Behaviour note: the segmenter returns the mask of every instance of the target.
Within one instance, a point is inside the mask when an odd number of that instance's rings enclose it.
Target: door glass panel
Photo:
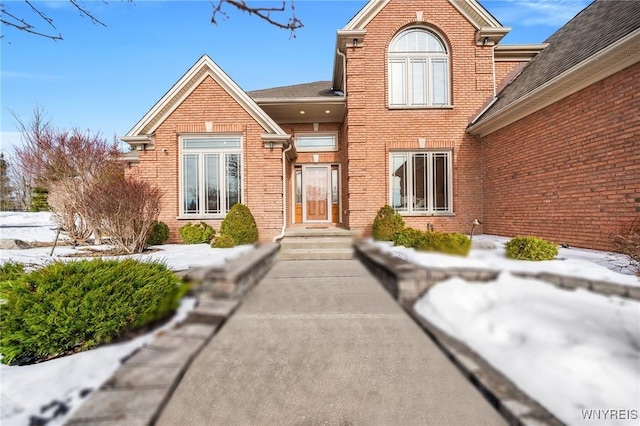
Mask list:
[[[338,178],[338,170],[336,169],[332,169],[331,173],[332,185],[331,184],[332,190],[332,204],[338,204],[339,202],[338,185],[339,187]]]
[[[328,167],[307,167],[305,170],[305,187],[306,209],[306,219],[310,221],[323,221],[328,220],[328,206],[329,196]]]
[[[295,171],[296,179],[296,204],[302,204],[302,172],[301,170],[297,170]]]

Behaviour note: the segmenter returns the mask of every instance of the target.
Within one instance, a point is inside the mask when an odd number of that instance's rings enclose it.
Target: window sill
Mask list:
[[[401,216],[406,217],[455,217],[456,215],[455,213],[451,212],[441,212],[443,213],[437,212],[398,212]]]
[[[450,110],[454,109],[454,105],[445,105],[441,106],[388,106],[389,111],[390,110]]]
[[[224,215],[195,215],[197,214],[191,215],[184,215],[184,214],[176,217],[177,220],[219,220],[224,219]]]

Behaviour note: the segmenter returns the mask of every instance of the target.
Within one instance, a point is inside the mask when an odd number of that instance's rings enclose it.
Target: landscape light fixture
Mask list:
[[[472,223],[472,227],[470,236],[470,240],[472,240],[474,234],[474,230],[475,226],[483,224],[476,218],[470,223]]]

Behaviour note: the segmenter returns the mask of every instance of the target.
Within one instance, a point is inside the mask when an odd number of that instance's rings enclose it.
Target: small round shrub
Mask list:
[[[215,238],[213,243],[212,246],[214,248],[230,248],[235,247],[235,244],[233,238],[225,234],[220,234]]]
[[[154,221],[152,227],[150,234],[147,240],[147,245],[151,246],[152,245],[160,245],[164,243],[169,237],[169,227],[163,222]]]
[[[372,234],[374,240],[385,241],[392,241],[395,234],[404,229],[405,225],[402,216],[398,213],[389,205],[385,205],[378,211],[373,223]]]
[[[553,260],[558,254],[558,245],[533,236],[519,236],[510,240],[506,245],[506,256],[513,259],[537,261],[546,260]]]
[[[0,282],[0,297],[3,301],[0,323],[0,352],[3,356],[1,362],[7,364],[21,364],[35,362],[92,348],[100,344],[110,342],[130,332],[165,318],[176,309],[185,290],[179,279],[161,263],[145,263],[130,259],[122,261],[96,259],[70,262],[56,262],[28,273],[15,274],[9,279]]]
[[[234,245],[252,244],[258,241],[259,236],[257,226],[255,220],[248,207],[243,204],[238,203],[233,205],[221,223],[220,233],[229,236],[234,241]]]
[[[182,226],[179,230],[180,235],[184,244],[202,244],[204,243],[209,244],[215,235],[215,230],[209,225],[203,222],[194,225],[189,222]]]

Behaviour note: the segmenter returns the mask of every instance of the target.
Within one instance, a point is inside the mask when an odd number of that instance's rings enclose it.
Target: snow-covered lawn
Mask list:
[[[473,238],[477,241],[494,242],[496,249],[473,249],[467,258],[420,252],[383,243],[376,244],[384,250],[415,264],[437,268],[466,267],[490,269],[503,271],[495,281],[487,283],[472,283],[456,278],[438,284],[414,304],[416,312],[446,333],[464,342],[529,395],[567,424],[609,424],[638,425],[640,410],[640,302],[614,297],[608,297],[584,290],[568,291],[540,281],[521,279],[510,274],[514,271],[545,272],[635,286],[640,286],[632,265],[623,255],[580,249],[560,249],[558,260],[539,262],[516,261],[505,258],[503,244],[509,239],[484,235]],[[604,418],[601,411],[599,421],[582,419],[590,413],[585,410],[623,410],[616,413],[618,419]]]
[[[71,409],[47,425],[60,425],[85,401],[81,395],[85,389],[95,390],[113,374],[120,364],[120,360],[151,341],[155,335],[183,320],[196,303],[194,298],[184,298],[178,311],[171,322],[154,331],[127,342],[104,346],[96,349],[34,365],[22,366],[8,366],[0,364],[0,425],[14,426],[29,425],[31,416],[49,418],[60,404],[55,404],[45,412],[41,412],[41,408],[58,400]],[[160,260],[173,270],[182,270],[193,267],[218,266],[252,249],[251,245],[228,249],[214,249],[205,244],[197,245],[165,245],[152,247],[157,250],[147,254],[131,256],[143,261]],[[52,242],[55,237],[54,225],[49,213],[24,213],[0,212],[0,238],[19,239],[28,242]],[[77,254],[88,247],[75,248],[63,246],[55,249],[54,256],[50,258],[51,247],[45,247],[22,250],[0,250],[0,264],[11,261],[36,265],[41,265],[56,260],[68,261],[80,259],[66,255]],[[99,250],[105,246],[95,246],[91,249]]]

